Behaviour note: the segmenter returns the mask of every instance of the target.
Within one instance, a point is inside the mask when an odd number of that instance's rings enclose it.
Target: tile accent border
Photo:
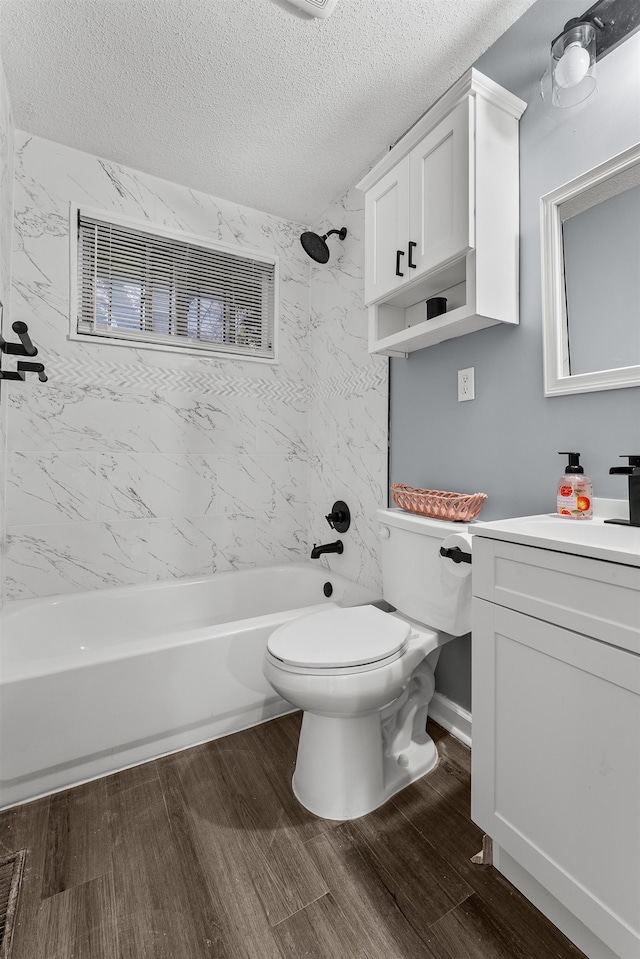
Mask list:
[[[362,394],[381,385],[386,384],[387,378],[387,366],[385,362],[375,365],[364,367],[349,373],[312,383],[310,393],[312,400],[324,400],[340,396],[349,396]]]
[[[83,360],[76,365],[52,356],[47,364],[50,385],[55,386],[84,386],[89,385],[140,392],[169,391],[173,393],[204,394],[253,398],[294,403],[299,403],[308,397],[307,385],[299,381],[232,376],[220,374],[218,365],[212,369],[211,373],[186,369],[174,369],[163,367],[150,367],[139,364],[122,364]]]

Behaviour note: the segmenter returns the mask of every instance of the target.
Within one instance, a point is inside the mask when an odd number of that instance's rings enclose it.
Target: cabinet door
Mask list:
[[[640,957],[640,656],[583,635],[474,598],[473,685],[472,817],[498,844],[620,957]]]
[[[439,123],[410,154],[410,212],[409,241],[417,245],[411,250],[416,269],[410,271],[415,278],[452,259],[458,258],[474,247],[474,232],[473,162],[470,153],[470,128],[474,103],[472,98],[468,98]]]
[[[409,227],[409,157],[405,157],[365,194],[365,259],[365,300],[368,304],[397,289],[414,272],[407,267],[407,246]],[[398,276],[395,269],[399,263],[399,271],[405,276]]]

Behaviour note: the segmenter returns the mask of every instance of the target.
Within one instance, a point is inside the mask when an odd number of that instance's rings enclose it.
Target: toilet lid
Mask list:
[[[376,663],[395,655],[405,646],[410,634],[410,628],[408,624],[372,606],[337,608],[300,617],[280,627],[270,635],[267,646],[272,655],[290,665],[304,667],[329,668],[357,666]]]

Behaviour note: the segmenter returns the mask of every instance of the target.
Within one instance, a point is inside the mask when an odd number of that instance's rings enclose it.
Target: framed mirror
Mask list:
[[[544,339],[544,388],[545,396],[613,389],[640,385],[640,143],[541,198],[543,335]]]

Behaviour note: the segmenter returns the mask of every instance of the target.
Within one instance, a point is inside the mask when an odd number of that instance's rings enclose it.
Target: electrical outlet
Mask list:
[[[473,367],[458,371],[458,401],[461,402],[475,399],[474,368]]]

